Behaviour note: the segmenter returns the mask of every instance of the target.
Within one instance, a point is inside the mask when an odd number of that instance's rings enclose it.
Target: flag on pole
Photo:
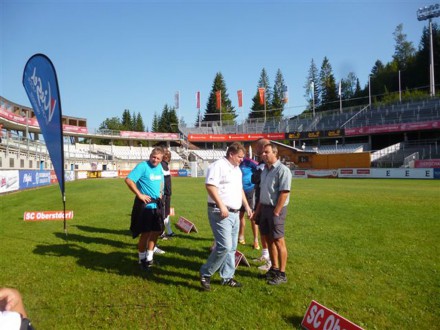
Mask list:
[[[34,111],[44,138],[60,187],[61,193],[64,194],[64,149],[62,129],[62,114],[60,96],[55,68],[49,58],[43,54],[36,54],[31,57],[25,65],[22,82]]]
[[[237,92],[238,100],[238,107],[242,107],[243,105],[242,94],[242,90],[238,90]]]
[[[196,94],[196,108],[199,109],[200,109],[200,91],[197,91]]]
[[[35,114],[45,141],[60,188],[63,200],[64,210],[64,230],[67,235],[65,204],[65,185],[64,162],[64,148],[63,137],[62,114],[61,102],[56,72],[52,62],[45,54],[35,54],[26,63],[23,74],[22,82],[27,94]]]
[[[258,88],[259,97],[260,103],[260,105],[264,105],[265,103],[265,88]]]
[[[283,86],[283,103],[287,104],[288,102],[288,88],[287,86]]]
[[[175,94],[175,98],[174,96],[175,102],[175,108],[178,109],[179,109],[180,103],[180,95],[179,91],[176,91]]]
[[[342,93],[341,92],[342,86],[341,85],[342,81],[339,82],[338,96],[341,97]]]
[[[221,91],[216,91],[216,108],[217,110],[221,110]]]
[[[310,86],[310,95],[312,99],[314,95],[314,83],[315,82],[311,81]]]

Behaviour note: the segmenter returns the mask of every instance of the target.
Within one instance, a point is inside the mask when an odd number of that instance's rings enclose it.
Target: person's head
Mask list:
[[[226,157],[232,165],[237,166],[239,166],[241,162],[242,162],[246,151],[243,145],[237,142],[233,142],[228,148],[226,153]]]
[[[263,151],[262,158],[265,163],[269,166],[273,165],[278,159],[278,149],[276,145],[269,143],[264,146]]]
[[[260,158],[261,158],[262,155],[264,150],[264,146],[268,144],[270,144],[270,142],[269,140],[264,138],[261,138],[257,140],[255,144],[255,155]]]
[[[166,147],[162,147],[162,148],[164,152],[163,157],[163,161],[164,161],[168,163],[171,159],[171,154],[170,150]]]
[[[152,151],[149,158],[149,161],[152,166],[155,167],[162,161],[164,155],[164,151],[162,147],[155,147]]]

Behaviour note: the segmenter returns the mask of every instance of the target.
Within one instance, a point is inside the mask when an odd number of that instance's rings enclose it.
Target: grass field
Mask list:
[[[251,262],[251,267],[238,266],[236,277],[245,286],[240,289],[220,287],[218,274],[212,280],[213,292],[200,291],[198,270],[207,257],[212,238],[206,214],[206,194],[202,178],[173,178],[173,203],[177,216],[183,216],[196,223],[199,233],[181,234],[175,239],[159,242],[166,254],[154,257],[161,264],[148,275],[143,275],[138,268],[136,246],[128,231],[129,219],[133,197],[122,179],[100,179],[71,182],[66,185],[67,209],[74,210],[74,219],[68,221],[68,236],[64,234],[62,221],[23,222],[23,211],[62,210],[62,203],[58,186],[0,196],[0,231],[1,259],[0,285],[18,288],[22,292],[29,315],[37,329],[299,329],[301,321],[311,300],[315,300],[366,329],[427,329],[440,328],[440,180],[392,180],[322,179],[294,180],[286,225],[286,241],[289,253],[287,272],[289,283],[276,287],[270,286],[256,276],[260,273],[252,259],[261,255],[249,245],[238,247]],[[249,224],[246,233],[248,242],[253,243]]]

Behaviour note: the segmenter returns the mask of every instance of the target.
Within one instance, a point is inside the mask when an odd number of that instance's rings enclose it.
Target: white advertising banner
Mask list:
[[[345,168],[343,169],[339,169],[338,172],[338,177],[343,178],[370,178],[371,176],[371,169],[369,168]]]
[[[19,170],[3,170],[5,171],[0,171],[0,193],[10,192],[15,191],[19,189]]]
[[[371,168],[371,174],[370,178],[393,178],[416,179],[433,179],[433,173],[434,173],[433,169],[411,168],[383,168],[385,169],[377,168]]]
[[[102,171],[101,174],[101,178],[117,178],[118,176],[118,171]]]

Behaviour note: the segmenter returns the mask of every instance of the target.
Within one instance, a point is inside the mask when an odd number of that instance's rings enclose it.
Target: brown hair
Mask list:
[[[242,144],[238,142],[233,142],[228,148],[226,152],[226,157],[229,157],[230,155],[234,155],[238,153],[241,149],[245,155],[246,154],[246,150]]]

